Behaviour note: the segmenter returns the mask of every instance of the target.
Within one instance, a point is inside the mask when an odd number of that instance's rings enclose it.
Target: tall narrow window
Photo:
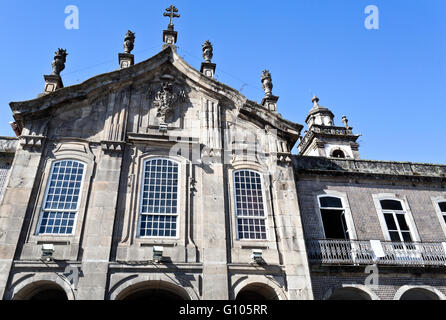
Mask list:
[[[401,242],[412,242],[412,238],[409,226],[406,219],[406,213],[403,209],[401,201],[395,200],[381,200],[380,203],[387,227],[389,234],[391,240]]]
[[[178,180],[179,168],[176,162],[166,159],[152,159],[144,161],[144,166],[140,214],[139,236],[144,237],[177,237],[178,206]]]
[[[323,196],[319,198],[320,209],[325,235],[326,239],[350,239],[349,231],[347,225],[345,217],[345,210],[342,203],[341,199],[337,197]]]
[[[441,213],[446,224],[446,201],[441,201],[443,202],[438,202],[438,203],[440,210]]]
[[[260,174],[251,170],[239,170],[234,173],[235,196],[236,214],[237,221],[238,239],[258,239],[262,240],[267,238],[266,231],[266,218],[262,190],[262,180]]]
[[[64,160],[53,163],[47,187],[42,210],[37,231],[38,234],[72,234],[77,213],[85,167],[83,163],[73,160]]]

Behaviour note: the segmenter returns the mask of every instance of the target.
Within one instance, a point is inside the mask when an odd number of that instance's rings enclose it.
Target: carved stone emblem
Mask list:
[[[161,77],[162,83],[161,88],[155,93],[154,104],[157,109],[157,116],[160,120],[161,125],[166,123],[166,119],[172,112],[176,103],[184,99],[184,90],[178,90],[175,93],[173,82],[174,78],[169,75],[164,75]]]

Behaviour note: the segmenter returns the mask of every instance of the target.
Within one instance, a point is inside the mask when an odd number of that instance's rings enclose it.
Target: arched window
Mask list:
[[[438,202],[438,205],[440,209],[440,211],[442,215],[445,222],[446,224],[446,201],[440,201],[442,202]]]
[[[260,174],[251,170],[239,170],[234,173],[235,199],[235,206],[237,226],[237,234],[239,240],[248,239],[258,239],[262,240],[267,238],[266,227],[266,217],[263,198],[262,187],[262,180]]]
[[[64,160],[53,163],[44,199],[43,206],[37,228],[37,234],[72,234],[73,232],[78,206],[80,199],[82,182],[85,170],[85,165],[79,161],[71,160]]]
[[[406,213],[403,208],[401,201],[397,200],[380,200],[381,209],[386,223],[387,228],[391,241],[408,242],[412,242],[412,238],[411,233],[406,217]]]
[[[332,156],[332,157],[337,158],[345,158],[345,156],[344,152],[340,149],[337,149],[333,151]]]
[[[345,215],[345,209],[342,202],[341,198],[330,196],[320,196],[319,201],[320,211],[326,239],[350,239],[350,232],[347,225]]]
[[[140,210],[139,237],[176,237],[178,225],[178,181],[179,167],[177,163],[168,159],[159,158],[146,160],[144,164],[141,201]]]

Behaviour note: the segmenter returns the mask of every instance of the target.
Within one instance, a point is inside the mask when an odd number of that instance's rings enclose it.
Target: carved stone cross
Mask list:
[[[179,18],[180,16],[181,15],[174,13],[179,11],[178,10],[174,5],[172,5],[168,8],[166,8],[166,11],[168,12],[163,13],[163,17],[164,16],[170,17],[170,21],[169,25],[173,25],[173,18]]]

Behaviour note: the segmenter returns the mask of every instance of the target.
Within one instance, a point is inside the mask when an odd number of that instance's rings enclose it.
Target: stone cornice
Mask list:
[[[298,138],[303,127],[302,125],[284,119],[278,114],[268,110],[262,106],[252,101],[248,100],[246,104],[244,104],[240,110],[240,113],[245,116],[246,120],[256,120],[264,125],[267,124],[276,129],[284,135],[290,143],[291,147],[295,144]]]
[[[303,156],[292,155],[294,169],[297,176],[306,175],[343,176],[348,175],[366,177],[376,179],[403,180],[420,181],[446,183],[446,165],[442,165],[421,163],[404,162],[382,161],[369,160],[349,159],[331,159],[323,157]]]

